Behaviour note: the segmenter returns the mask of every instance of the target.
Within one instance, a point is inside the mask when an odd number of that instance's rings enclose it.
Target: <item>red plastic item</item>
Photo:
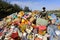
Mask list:
[[[4,35],[2,34],[4,33],[0,32],[0,36]]]
[[[46,26],[38,26],[38,29],[44,31],[42,30],[46,30]]]
[[[14,33],[12,33],[11,37],[13,38],[17,38],[18,36],[18,32]]]
[[[36,40],[41,40],[43,39],[37,38],[33,39]]]
[[[33,27],[34,29],[39,27],[36,26]]]
[[[20,22],[16,21],[12,23],[15,25],[19,25],[19,23]]]

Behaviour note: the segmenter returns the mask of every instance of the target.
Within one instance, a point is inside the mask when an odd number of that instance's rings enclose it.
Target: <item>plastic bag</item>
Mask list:
[[[58,30],[55,31],[56,35],[60,35],[60,31]]]
[[[18,32],[14,33],[12,33],[11,37],[13,38],[17,38],[18,36]]]
[[[41,18],[37,18],[36,23],[38,25],[46,25],[44,26],[48,25],[48,20],[43,19]]]

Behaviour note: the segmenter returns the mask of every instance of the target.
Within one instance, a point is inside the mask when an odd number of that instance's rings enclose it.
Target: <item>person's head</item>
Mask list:
[[[54,18],[53,20],[49,20],[49,24],[55,24],[56,22],[56,20]]]
[[[54,19],[50,21],[52,22],[50,23],[55,24],[56,20]]]
[[[44,12],[46,8],[45,7],[41,8],[43,9]]]
[[[57,20],[52,20],[52,24],[54,24],[56,21]]]

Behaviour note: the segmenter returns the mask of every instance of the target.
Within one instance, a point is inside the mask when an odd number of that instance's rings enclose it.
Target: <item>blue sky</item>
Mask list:
[[[42,10],[42,7],[46,7],[47,10],[53,10],[60,9],[60,0],[7,0],[7,2],[10,2],[12,4],[16,4],[22,7],[23,9],[26,5],[27,6],[31,9],[34,10]]]

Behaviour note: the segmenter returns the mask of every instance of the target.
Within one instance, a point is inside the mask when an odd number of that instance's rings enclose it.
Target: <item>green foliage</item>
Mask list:
[[[18,12],[23,10],[21,7],[16,4],[14,4],[15,13],[17,11]]]
[[[26,12],[30,12],[32,11],[28,8],[30,7],[25,6],[24,11]]]
[[[15,4],[15,5],[10,4],[4,1],[0,0],[0,18],[2,18],[6,17],[6,16],[16,12],[18,12],[24,9],[22,9],[22,8]],[[3,15],[3,16],[2,17],[2,15]]]
[[[7,1],[1,0],[0,1],[0,18],[2,18],[6,17],[6,16],[16,12],[22,11],[24,9],[22,8],[16,4],[12,5],[12,4],[5,2]],[[25,7],[24,10],[26,12],[30,12],[31,10],[30,11],[29,7]],[[2,15],[3,15],[3,16],[2,17]]]
[[[60,17],[60,13],[56,15],[58,16],[59,17]]]

